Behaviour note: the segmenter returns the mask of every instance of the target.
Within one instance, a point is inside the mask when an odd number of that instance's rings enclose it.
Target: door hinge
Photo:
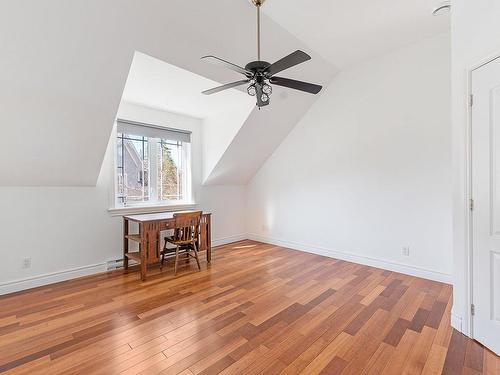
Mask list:
[[[469,103],[471,108],[473,106],[474,102],[474,96],[472,93],[470,96],[470,101]]]
[[[475,314],[475,305],[473,304],[471,304],[471,315],[474,316]]]
[[[472,199],[470,199],[469,206],[470,210],[473,211],[474,209],[474,200]]]

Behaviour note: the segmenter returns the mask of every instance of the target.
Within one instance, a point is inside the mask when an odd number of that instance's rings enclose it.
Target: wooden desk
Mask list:
[[[124,269],[128,269],[128,260],[132,259],[140,263],[141,276],[141,280],[146,280],[147,272],[147,265],[160,262],[160,257],[162,240],[160,237],[160,232],[166,230],[173,229],[174,225],[174,221],[173,216],[175,212],[123,216],[123,237]],[[200,237],[198,247],[200,251],[207,251],[207,262],[211,263],[211,213],[203,213],[201,220]],[[133,240],[139,244],[139,252],[129,252],[129,240]],[[138,224],[139,228],[139,233],[133,234],[129,233],[129,222],[134,222]]]

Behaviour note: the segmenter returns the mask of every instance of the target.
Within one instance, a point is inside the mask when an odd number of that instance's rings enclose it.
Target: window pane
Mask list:
[[[182,181],[183,173],[182,142],[163,140],[158,141],[158,184],[157,188],[159,197],[159,200],[183,200],[183,186],[184,182]]]
[[[125,203],[144,202],[149,200],[149,167],[148,138],[132,135],[118,134],[118,147],[117,158],[119,159],[117,164],[118,188],[118,197],[119,201]]]
[[[190,183],[188,164],[190,150],[189,145],[180,141],[175,141],[166,139],[150,138],[134,134],[117,133],[117,161],[116,165],[117,183],[117,190],[116,197],[117,203],[129,204],[152,203],[185,200],[190,190],[188,183]]]
[[[124,201],[124,197],[123,174],[123,139],[119,136],[117,140],[117,169],[116,174],[117,172],[117,198],[119,202],[123,203]]]

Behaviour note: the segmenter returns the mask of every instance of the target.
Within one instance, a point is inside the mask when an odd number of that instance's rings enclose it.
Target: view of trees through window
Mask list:
[[[124,204],[131,204],[144,202],[183,200],[185,192],[184,180],[185,166],[185,155],[182,142],[158,139],[119,133],[117,140],[117,192],[116,197],[118,202]]]
[[[160,150],[158,154],[158,189],[160,200],[178,200],[182,199],[182,172],[183,168],[182,163],[182,142],[172,142],[161,140],[158,143]]]

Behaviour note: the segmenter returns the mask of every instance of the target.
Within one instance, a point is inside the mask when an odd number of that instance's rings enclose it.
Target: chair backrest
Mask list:
[[[175,223],[174,234],[174,241],[189,241],[198,239],[200,222],[202,214],[202,211],[195,211],[193,212],[182,212],[174,214]]]

